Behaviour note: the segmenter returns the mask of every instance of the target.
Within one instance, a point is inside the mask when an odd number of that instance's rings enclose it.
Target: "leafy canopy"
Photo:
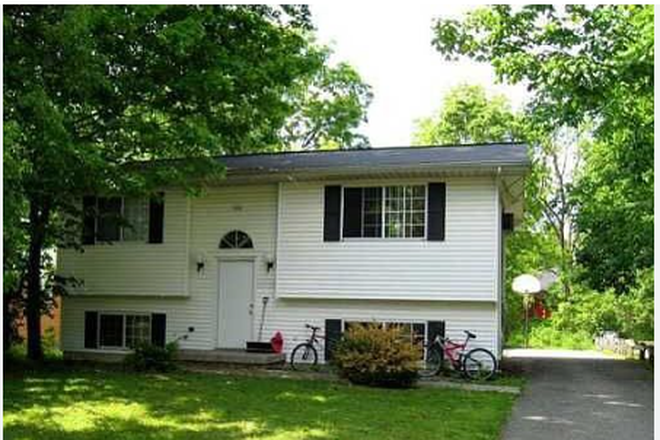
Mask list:
[[[52,246],[76,246],[80,238],[75,222],[81,217],[77,203],[84,193],[147,194],[160,185],[182,184],[190,188],[206,175],[222,176],[222,169],[212,158],[217,155],[280,150],[303,138],[306,149],[333,143],[344,148],[367,143],[356,133],[370,100],[370,89],[349,65],[329,66],[329,50],[314,43],[309,11],[306,6],[11,6],[4,7],[4,140],[5,188],[12,191],[4,208],[5,279],[13,292],[27,291],[29,309],[41,308],[45,295],[39,280],[48,260],[41,252]],[[126,166],[134,161],[161,159],[158,166],[145,167]]]
[[[512,111],[506,96],[498,95],[489,98],[482,86],[464,84],[451,89],[443,99],[441,109],[433,116],[420,119],[417,123],[417,130],[414,134],[412,142],[416,145],[469,144],[515,141],[521,138],[521,127],[516,115]]]
[[[441,19],[436,22],[434,44],[449,60],[463,56],[490,63],[501,80],[513,83],[525,83],[534,96],[529,109],[535,125],[548,128],[566,126],[578,129],[587,124],[592,127],[593,142],[583,149],[586,165],[578,176],[571,199],[577,208],[578,237],[576,259],[584,268],[583,277],[593,287],[601,290],[611,287],[622,293],[634,282],[638,270],[653,266],[653,79],[654,55],[653,7],[624,5],[612,6],[567,6],[563,8],[541,5],[519,7],[495,6],[478,9],[468,14],[464,20]]]

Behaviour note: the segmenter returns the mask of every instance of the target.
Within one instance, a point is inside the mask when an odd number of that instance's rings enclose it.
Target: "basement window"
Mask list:
[[[99,313],[99,347],[109,349],[122,349],[133,348],[141,343],[151,343],[151,315],[112,313]]]

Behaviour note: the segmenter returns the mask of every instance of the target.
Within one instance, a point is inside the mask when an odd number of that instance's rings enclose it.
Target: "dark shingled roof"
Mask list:
[[[352,150],[290,152],[227,156],[217,158],[226,164],[228,172],[240,174],[246,172],[265,172],[270,173],[304,171],[320,171],[354,168],[409,168],[419,166],[435,166],[450,167],[454,166],[485,167],[501,166],[528,167],[530,163],[526,144],[516,143],[449,146],[407,147],[376,148]]]

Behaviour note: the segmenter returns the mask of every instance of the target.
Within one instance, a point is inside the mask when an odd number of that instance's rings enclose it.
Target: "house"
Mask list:
[[[525,144],[490,144],[448,147],[392,148],[323,152],[294,152],[221,157],[227,168],[227,176],[200,196],[187,196],[182,188],[163,188],[162,197],[151,199],[85,197],[84,204],[98,208],[98,216],[84,219],[84,253],[63,248],[58,254],[58,271],[85,281],[62,302],[62,347],[68,357],[118,357],[139,340],[160,344],[183,337],[179,345],[188,355],[218,349],[240,349],[258,336],[264,304],[263,340],[278,330],[285,336],[285,353],[307,336],[306,322],[322,327],[331,338],[354,322],[402,323],[418,342],[439,331],[460,339],[466,329],[477,334],[474,346],[483,346],[499,354],[502,348],[504,233],[521,219],[524,176],[530,165]],[[122,227],[110,214],[122,213],[133,228]]]

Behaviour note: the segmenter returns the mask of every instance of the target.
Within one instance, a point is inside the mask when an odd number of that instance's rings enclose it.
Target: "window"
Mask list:
[[[99,198],[97,202],[98,215],[96,224],[97,232],[97,239],[101,241],[119,241],[121,234],[120,222],[122,209],[122,199],[119,197],[113,197],[109,198]]]
[[[101,314],[100,319],[99,345],[103,347],[120,348],[124,346],[124,337],[123,333],[124,321],[124,315],[118,314]]]
[[[426,185],[413,185],[411,186],[368,187],[358,188],[344,188],[344,216],[343,237],[348,238],[366,238],[370,237],[389,238],[424,238],[426,222]]]
[[[238,230],[233,230],[226,234],[221,240],[219,247],[222,249],[253,249],[253,243],[249,235],[242,231]]]
[[[124,198],[123,213],[124,219],[127,224],[123,229],[123,241],[141,241],[143,242],[147,240],[149,229],[149,204],[147,198]]]
[[[385,226],[384,231],[385,237],[390,238],[424,237],[426,199],[424,186],[397,186],[395,187],[385,187],[384,190],[385,195],[384,200],[384,219]]]
[[[149,343],[151,340],[151,317],[147,315],[126,315],[126,347],[132,348],[141,343]]]
[[[149,227],[149,204],[147,199],[143,198],[132,198],[112,197],[106,198],[100,197],[97,199],[96,238],[99,241],[146,241],[148,237]]]
[[[116,348],[120,349],[127,348],[132,348],[141,343],[147,343],[151,342],[151,315],[121,314],[123,313],[101,313],[99,316],[99,346],[102,348]]]

